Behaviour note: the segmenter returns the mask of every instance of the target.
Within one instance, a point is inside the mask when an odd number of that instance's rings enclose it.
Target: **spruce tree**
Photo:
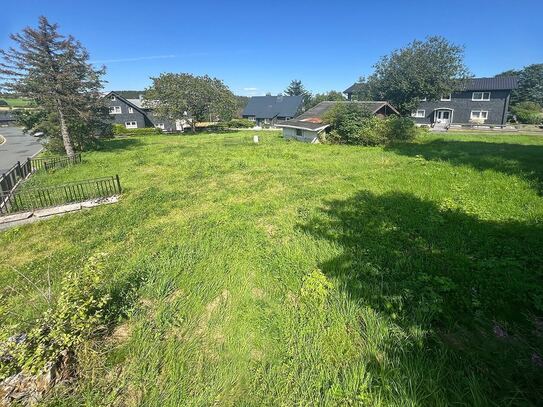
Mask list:
[[[3,81],[0,85],[6,91],[34,101],[45,121],[56,124],[56,131],[48,136],[52,138],[61,138],[65,152],[70,157],[74,157],[74,133],[77,133],[75,147],[80,149],[87,139],[92,138],[104,129],[104,119],[108,118],[100,92],[103,84],[101,77],[105,72],[105,68],[96,69],[88,62],[89,56],[88,52],[75,38],[59,34],[57,24],[52,24],[42,15],[37,28],[27,27],[19,33],[10,36],[16,45],[4,50],[0,50],[0,76]]]

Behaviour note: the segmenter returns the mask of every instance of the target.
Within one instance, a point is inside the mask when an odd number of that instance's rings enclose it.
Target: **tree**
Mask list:
[[[511,93],[511,105],[515,105],[524,102],[534,102],[540,105],[543,105],[543,64],[533,64],[518,70],[512,69],[499,74],[495,77],[512,76],[518,76],[518,89],[514,89]]]
[[[524,101],[518,103],[511,108],[511,113],[516,116],[516,118],[520,123],[533,124],[538,124],[543,122],[543,112],[541,107],[538,103],[529,101]]]
[[[345,100],[345,96],[340,92],[331,90],[331,91],[324,93],[316,94],[311,97],[310,102],[309,102],[307,107],[310,108],[315,106],[321,102],[326,101],[343,101]]]
[[[311,98],[311,93],[305,89],[304,85],[302,84],[301,80],[296,80],[296,79],[291,81],[291,82],[285,91],[285,95],[290,96],[302,96],[303,103],[305,108],[307,108],[310,102]]]
[[[415,40],[404,48],[393,51],[389,56],[384,56],[374,65],[375,71],[368,79],[368,83],[373,99],[390,101],[402,114],[408,114],[416,108],[421,98],[425,97],[431,100],[437,100],[443,95],[451,93],[467,79],[469,72],[463,61],[464,48],[453,44],[441,36],[428,37],[425,41]]]
[[[0,51],[0,55],[3,60],[0,64],[0,74],[3,80],[1,87],[10,92],[35,101],[41,113],[35,116],[42,119],[35,122],[36,127],[45,122],[52,132],[48,135],[53,139],[60,137],[66,154],[71,157],[75,155],[75,149],[82,149],[88,140],[107,131],[105,121],[109,118],[100,93],[103,84],[101,77],[105,72],[105,68],[94,69],[88,61],[89,55],[85,48],[71,36],[66,37],[58,33],[58,25],[49,23],[46,17],[41,16],[37,28],[27,27],[20,33],[9,36],[17,46]]]
[[[194,133],[196,121],[204,121],[210,118],[224,120],[232,119],[236,111],[237,102],[236,98],[229,89],[221,80],[207,76],[196,76],[186,73],[164,73],[157,77],[151,78],[154,84],[145,91],[145,104],[153,108],[157,116],[175,120],[185,119],[189,124]]]

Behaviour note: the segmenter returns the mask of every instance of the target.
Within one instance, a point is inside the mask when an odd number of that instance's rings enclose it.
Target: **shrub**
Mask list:
[[[386,119],[388,130],[388,141],[413,141],[419,132],[414,123],[410,118],[393,116]]]
[[[410,141],[414,139],[418,133],[414,123],[411,119],[393,116],[385,119],[374,116],[370,112],[365,110],[359,105],[355,103],[342,103],[336,105],[324,118],[325,122],[330,124],[332,129],[327,138],[328,141],[339,144],[352,144],[372,146],[381,145],[395,141]]]
[[[116,135],[139,136],[144,136],[161,134],[163,133],[162,129],[150,127],[144,128],[128,129],[124,126],[120,124],[113,124],[113,134]]]
[[[5,100],[1,100],[0,98],[0,107],[8,107],[9,105]]]
[[[528,124],[538,124],[543,122],[543,115],[541,106],[537,103],[533,102],[521,102],[511,108],[511,112],[516,116],[518,122]]]
[[[7,349],[8,357],[0,358],[0,379],[21,370],[37,374],[47,363],[56,361],[61,352],[68,350],[72,350],[84,340],[95,334],[104,323],[105,306],[109,304],[110,298],[102,283],[104,270],[102,264],[102,255],[92,258],[83,269],[67,274],[63,280],[60,294],[57,303],[45,312],[41,319],[37,321],[36,327],[27,334],[21,334],[22,340],[9,342]]]
[[[228,122],[228,127],[235,128],[250,128],[254,127],[255,123],[254,122],[247,119],[233,119]]]

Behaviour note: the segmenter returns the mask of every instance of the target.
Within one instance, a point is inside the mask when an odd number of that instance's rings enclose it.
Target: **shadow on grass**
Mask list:
[[[421,327],[430,331],[432,340],[468,362],[467,373],[474,369],[504,398],[516,394],[534,400],[543,395],[543,365],[538,362],[543,355],[543,226],[511,222],[503,223],[482,221],[459,211],[442,210],[433,203],[405,193],[391,193],[380,196],[367,192],[360,192],[348,200],[332,201],[301,229],[316,237],[328,240],[340,246],[342,254],[319,265],[324,273],[335,278],[351,297],[379,311],[408,332],[410,328]]]
[[[485,170],[489,169],[524,178],[536,183],[536,187],[539,194],[543,194],[543,145],[530,145],[468,141],[438,139],[427,143],[400,143],[388,146],[387,150],[408,156],[421,156],[427,160],[446,161],[456,165],[467,165],[479,170]]]

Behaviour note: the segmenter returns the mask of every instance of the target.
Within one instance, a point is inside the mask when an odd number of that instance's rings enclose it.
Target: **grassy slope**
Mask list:
[[[543,203],[541,196],[543,139],[538,137],[487,135],[427,136],[416,144],[382,148],[311,145],[283,141],[277,133],[261,133],[261,145],[249,144],[249,132],[222,136],[156,136],[108,141],[102,151],[86,154],[84,165],[31,179],[36,186],[118,173],[126,190],[120,204],[56,218],[0,234],[2,252],[11,254],[0,265],[0,286],[10,311],[0,317],[7,334],[16,322],[31,320],[45,305],[33,284],[46,288],[49,275],[54,289],[63,272],[78,268],[93,254],[105,251],[113,290],[130,280],[139,282],[139,301],[122,326],[129,338],[98,344],[100,352],[84,354],[85,374],[76,393],[50,401],[56,405],[110,405],[113,399],[126,404],[155,406],[300,404],[438,405],[536,402],[542,395],[542,369],[535,354],[541,354],[541,313],[542,309]],[[311,303],[315,280],[303,280],[318,267],[334,285],[323,305]]]
[[[30,101],[25,99],[17,98],[4,98],[0,96],[0,99],[6,101],[10,107],[27,107],[30,103]]]

